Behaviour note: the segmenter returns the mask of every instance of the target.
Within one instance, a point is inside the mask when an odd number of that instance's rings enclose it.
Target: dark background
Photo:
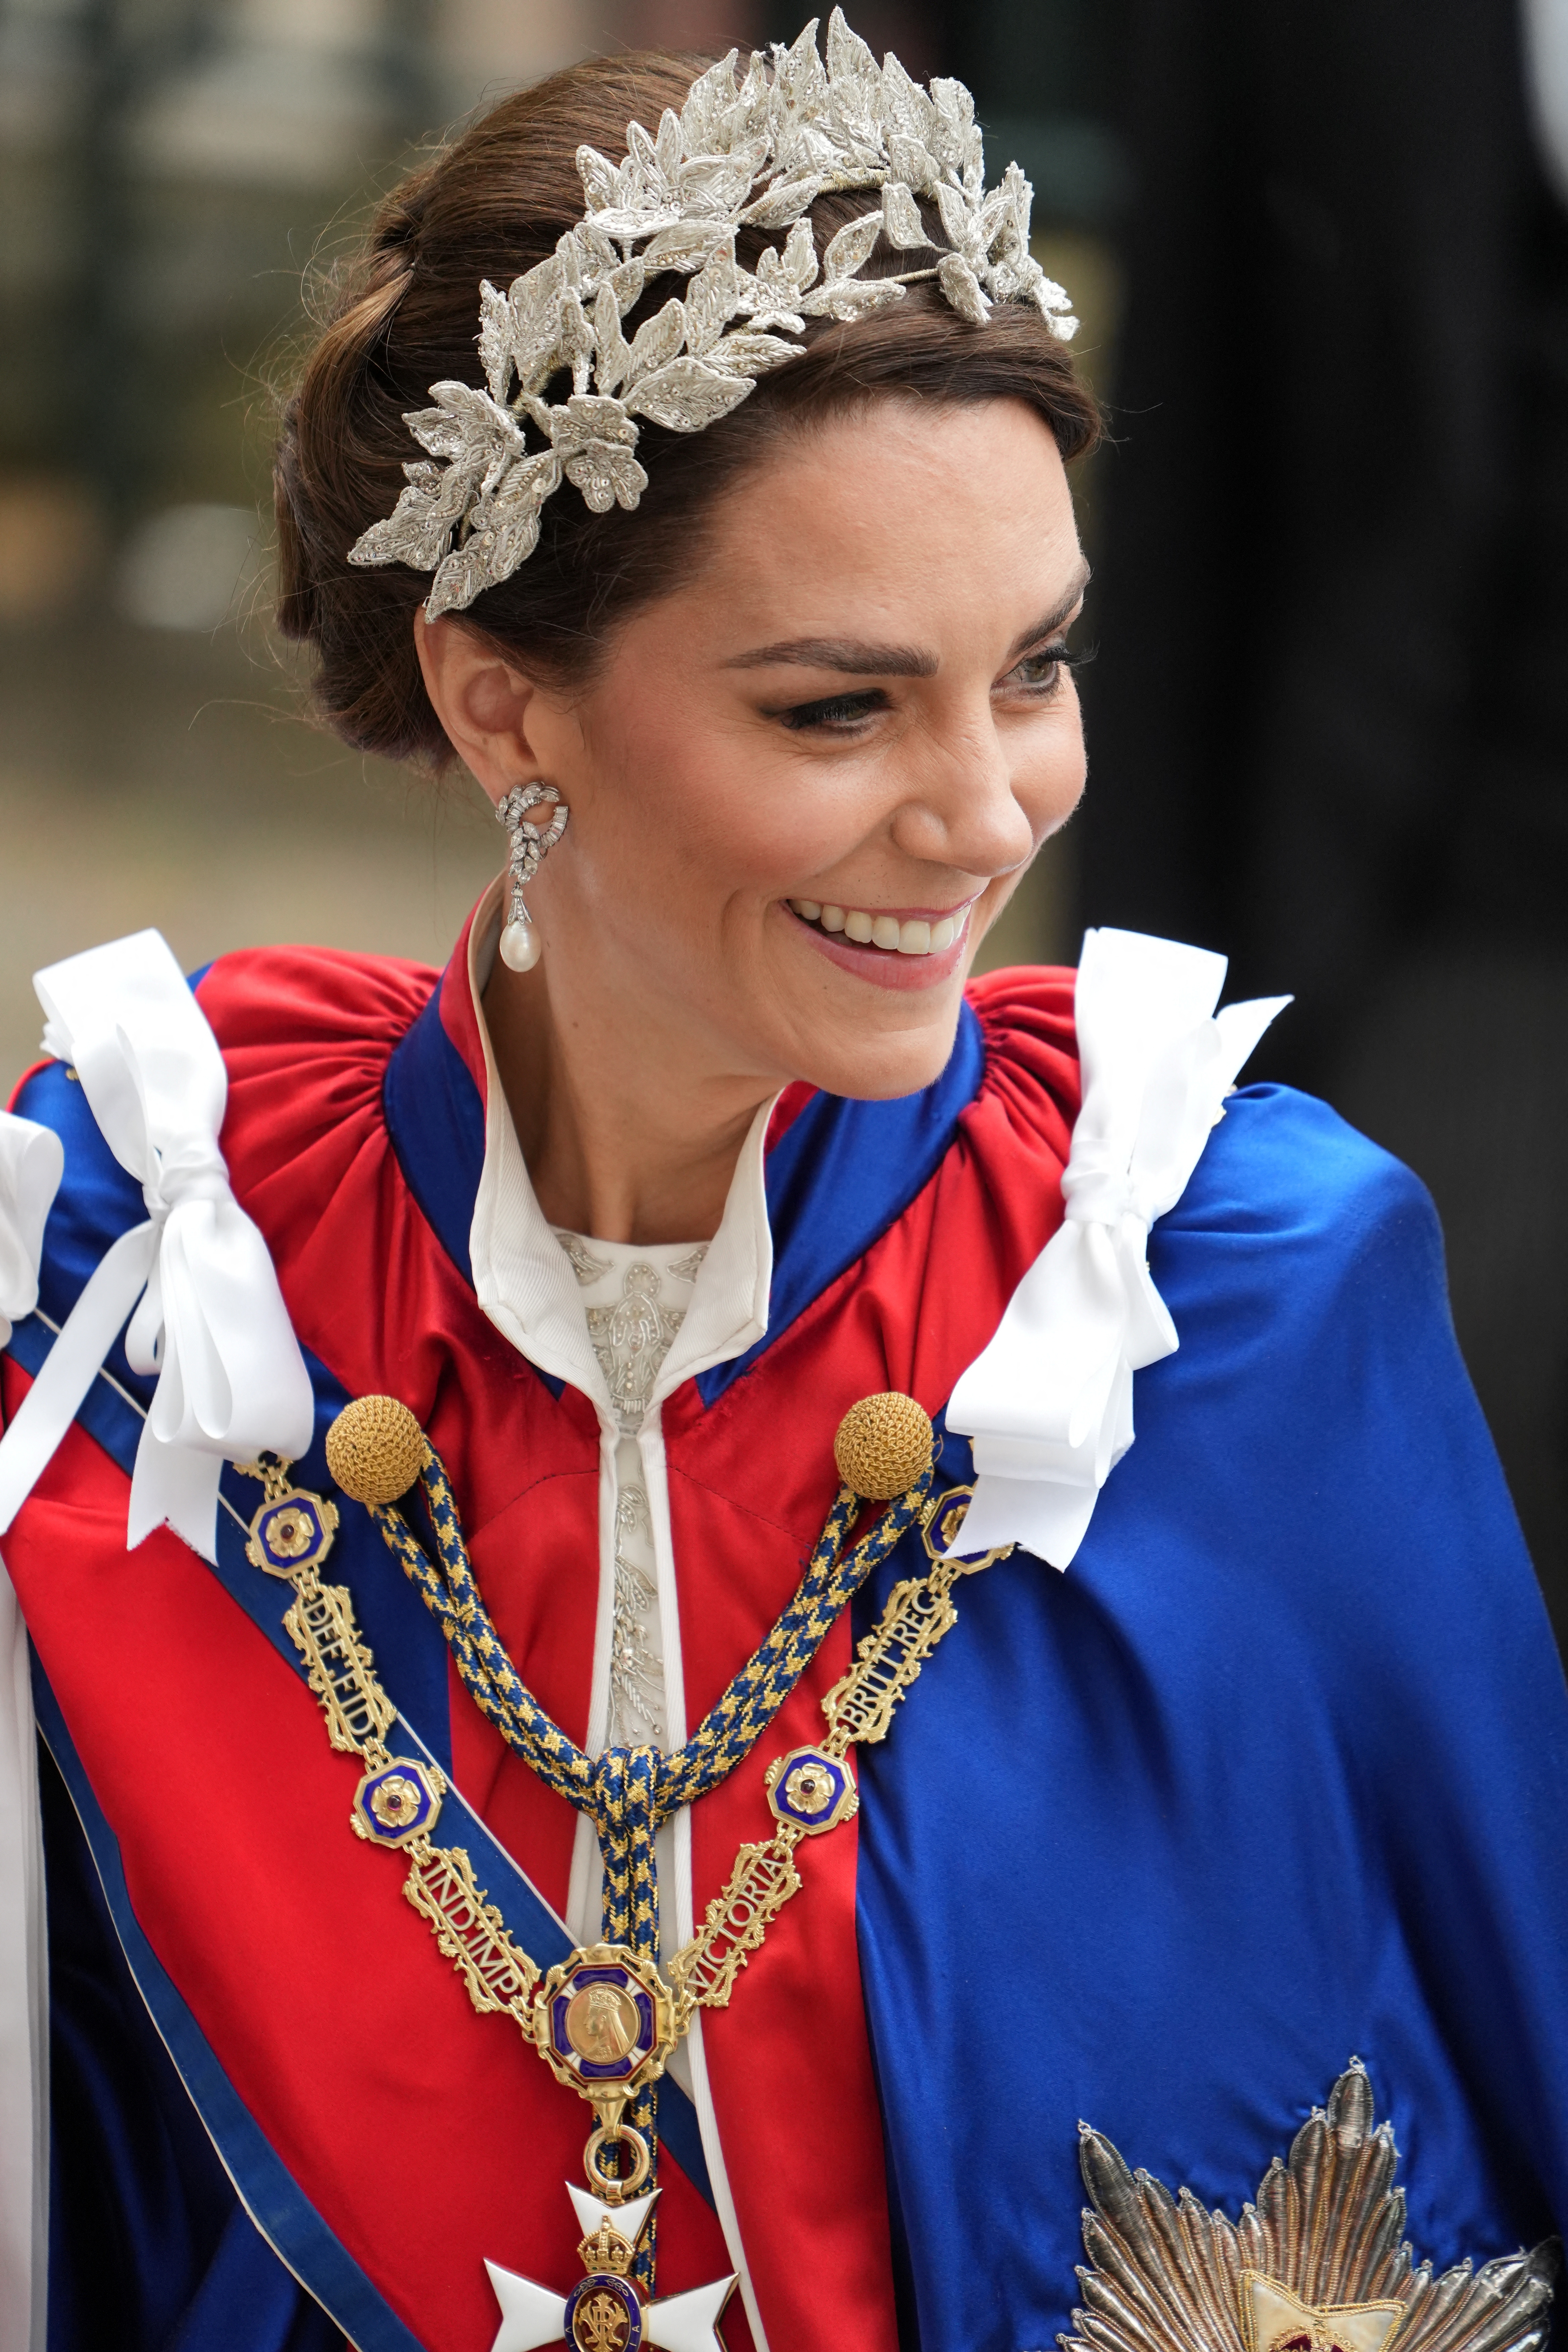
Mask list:
[[[1154,929],[1227,951],[1235,992],[1296,991],[1258,1066],[1321,1091],[1432,1184],[1449,1235],[1456,1316],[1556,1614],[1568,1632],[1568,221],[1542,131],[1540,56],[1510,0],[866,0],[852,19],[917,73],[956,72],[976,90],[994,174],[1016,153],[1035,181],[1042,259],[1074,292],[1112,438],[1079,486],[1097,581],[1086,623],[1092,792],[990,943],[987,961],[1071,955],[1085,920]],[[419,146],[492,95],[593,50],[647,43],[715,50],[800,29],[765,0],[0,0],[0,1059],[17,1069],[34,1047],[33,967],[115,932],[157,922],[188,965],[244,940],[309,938],[439,959],[500,846],[479,797],[350,758],[310,730],[268,619],[268,392],[302,327],[301,286]]]

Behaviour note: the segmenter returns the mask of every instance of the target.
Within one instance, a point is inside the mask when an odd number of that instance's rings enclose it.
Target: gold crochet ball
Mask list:
[[[385,1395],[368,1395],[351,1402],[341,1411],[327,1432],[325,1448],[329,1468],[340,1489],[353,1499],[368,1505],[388,1505],[400,1497],[414,1485],[426,1458],[426,1443],[416,1415],[397,1399]]]
[[[834,1444],[835,1459],[844,1485],[863,1499],[883,1501],[904,1494],[928,1468],[932,1459],[934,1438],[931,1419],[915,1400],[900,1392],[890,1391],[869,1395],[850,1408],[841,1421]]]

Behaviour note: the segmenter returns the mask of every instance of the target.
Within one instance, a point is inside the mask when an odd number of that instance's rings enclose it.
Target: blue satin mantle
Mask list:
[[[858,1904],[863,1969],[904,2249],[910,2342],[928,2352],[1032,2352],[1067,2326],[1081,2252],[1075,2125],[1081,2116],[1159,2178],[1234,2214],[1354,2053],[1396,2130],[1416,2257],[1478,2262],[1550,2234],[1568,2208],[1568,1706],[1548,1626],[1494,1453],[1453,1341],[1436,1215],[1417,1181],[1315,1101],[1268,1086],[1234,1096],[1181,1202],[1154,1230],[1150,1265],[1181,1335],[1180,1352],[1136,1376],[1137,1443],[1111,1475],[1079,1556],[1064,1577],[1021,1554],[957,1589],[961,1617],[885,1745],[863,1752]],[[895,1557],[863,1611],[910,1564]]]

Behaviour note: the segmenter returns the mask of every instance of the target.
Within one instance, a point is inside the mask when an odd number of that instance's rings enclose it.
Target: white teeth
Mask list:
[[[945,951],[962,935],[966,924],[968,908],[932,922],[920,919],[905,919],[794,898],[787,902],[794,912],[805,921],[816,923],[827,933],[842,933],[854,944],[872,944],[883,950],[914,956]]]

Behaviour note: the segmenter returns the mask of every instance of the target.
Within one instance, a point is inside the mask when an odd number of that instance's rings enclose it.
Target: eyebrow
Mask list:
[[[769,644],[728,659],[722,666],[731,669],[794,665],[853,676],[934,677],[939,666],[936,656],[921,648],[881,644],[848,638],[805,637]],[[1089,564],[1083,563],[1054,609],[1016,640],[1007,656],[1009,665],[1029,646],[1060,627],[1083,596],[1090,576]]]
[[[935,656],[914,647],[881,645],[851,639],[807,637],[772,644],[731,658],[722,667],[739,668],[790,665],[831,670],[849,675],[927,677],[935,675],[938,666]]]
[[[1065,624],[1086,593],[1091,575],[1090,566],[1084,561],[1079,566],[1063,596],[1050,612],[1016,639],[1006,657],[1009,665],[1042,638],[1052,635]]]

